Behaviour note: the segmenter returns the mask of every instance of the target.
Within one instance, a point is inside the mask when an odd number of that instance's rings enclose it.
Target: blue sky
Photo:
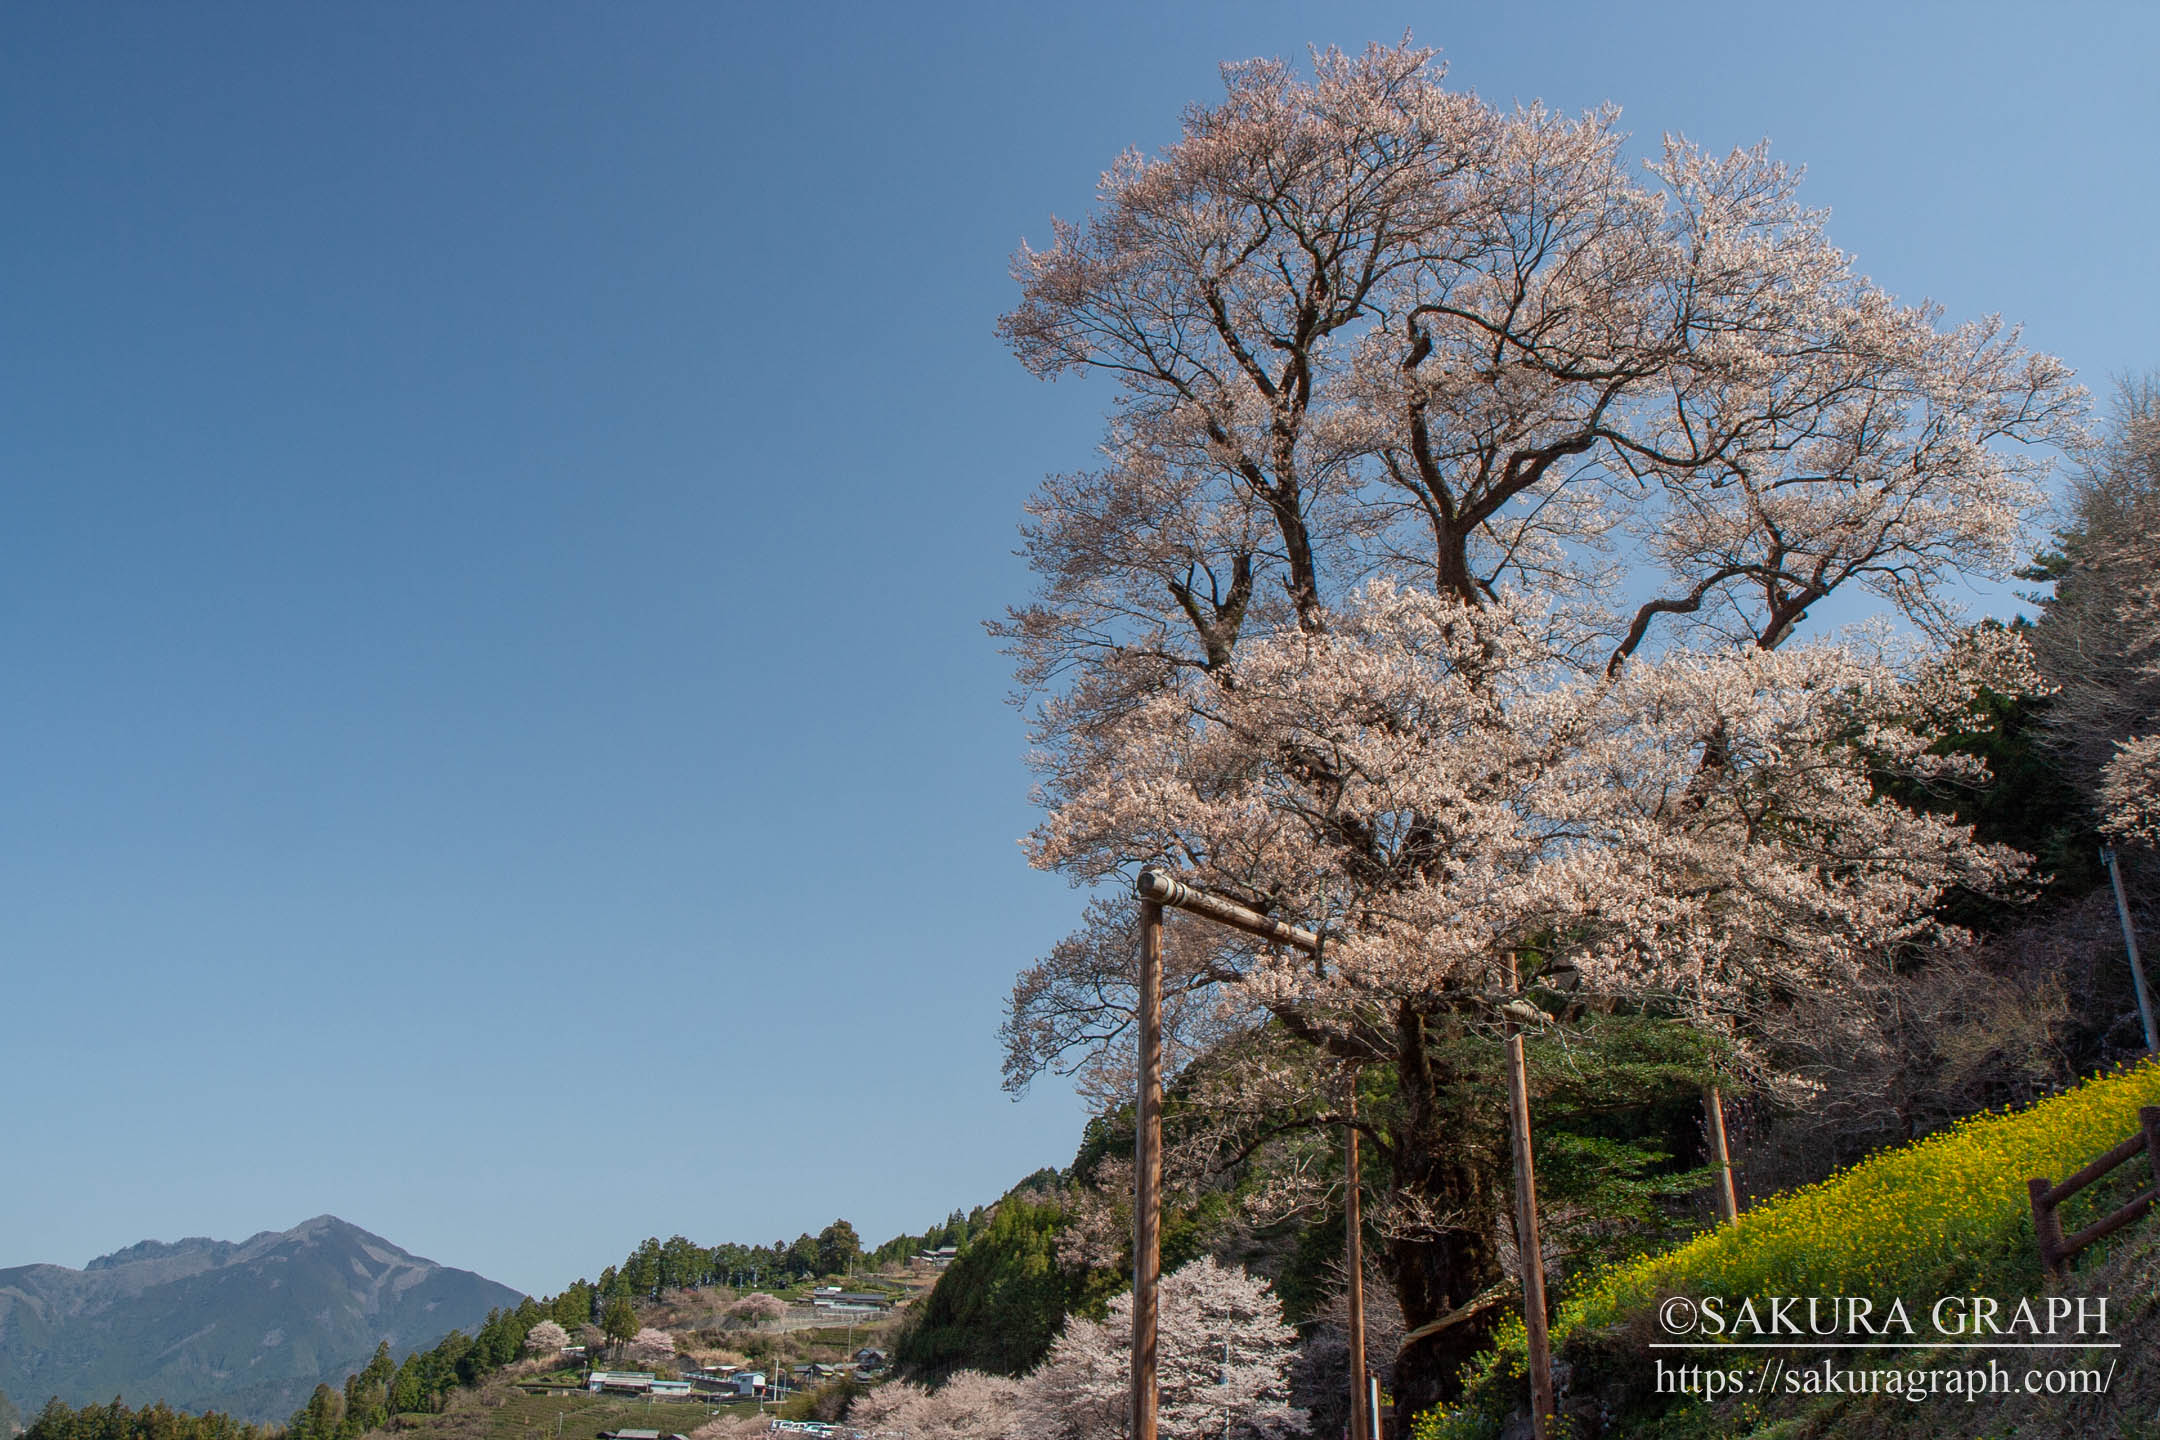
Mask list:
[[[2160,364],[2154,11],[2141,7],[1239,5],[756,7],[720,4],[13,7],[0,56],[0,1045],[12,1101],[0,1157],[0,1264],[82,1261],[143,1237],[240,1236],[330,1210],[420,1252],[537,1292],[598,1271],[648,1234],[768,1241],[846,1216],[874,1243],[1071,1158],[1082,1112],[1054,1087],[1014,1104],[998,1090],[997,1020],[1014,971],[1067,928],[1083,898],[1026,868],[1013,841],[1030,826],[1022,731],[982,620],[1025,593],[1014,524],[1039,475],[1088,463],[1107,387],[1030,381],[993,338],[1015,243],[1088,206],[1094,179],[1122,147],[1163,144],[1184,104],[1217,93],[1217,61],[1417,35],[1488,99],[1619,105],[1639,142],[1672,128],[1719,147],[1770,137],[1869,274],[1960,319],[2000,310],[2092,381]]]

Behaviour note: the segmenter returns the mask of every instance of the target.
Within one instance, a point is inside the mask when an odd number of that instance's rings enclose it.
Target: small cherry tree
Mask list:
[[[629,1362],[641,1366],[656,1367],[672,1363],[676,1354],[674,1338],[669,1332],[645,1326],[625,1346],[624,1355]]]
[[[1305,1413],[1289,1407],[1289,1372],[1296,1340],[1269,1285],[1241,1269],[1202,1256],[1162,1280],[1158,1329],[1159,1433],[1167,1440],[1210,1440],[1220,1436],[1275,1437],[1303,1434]],[[1040,1366],[1022,1384],[1013,1440],[1111,1440],[1129,1433],[1131,1396],[1131,1293],[1114,1298],[1105,1323],[1072,1317]]]
[[[1012,1440],[1024,1382],[965,1369],[954,1374],[934,1391],[902,1380],[881,1385],[853,1403],[846,1417],[850,1428],[881,1440],[916,1440],[920,1437],[947,1437],[951,1440]]]
[[[523,1348],[526,1354],[544,1359],[551,1359],[559,1355],[571,1343],[569,1334],[563,1326],[552,1320],[542,1320],[526,1332]]]
[[[753,1292],[732,1303],[724,1313],[731,1320],[751,1328],[758,1328],[781,1319],[787,1311],[786,1303],[777,1297],[765,1292]]]
[[[2117,755],[2103,771],[2099,798],[2105,829],[2120,838],[2160,845],[2160,734],[2132,738],[2119,744]]]

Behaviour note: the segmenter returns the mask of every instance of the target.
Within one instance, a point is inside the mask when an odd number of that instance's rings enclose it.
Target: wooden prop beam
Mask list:
[[[1717,1169],[1716,1198],[1721,1219],[1729,1223],[1737,1220],[1737,1200],[1720,1087],[1713,1084],[1704,1090],[1704,1105],[1713,1161]]]
[[[1189,886],[1158,866],[1142,869],[1135,890],[1142,903],[1138,1162],[1135,1181],[1136,1226],[1133,1379],[1134,1440],[1156,1440],[1156,1323],[1159,1264],[1162,911],[1177,908],[1265,940],[1317,955],[1322,944],[1319,935]],[[1554,1404],[1534,1178],[1531,1159],[1526,1070],[1519,1025],[1542,1023],[1552,1018],[1516,994],[1478,996],[1506,1018],[1511,1140],[1515,1158],[1518,1238],[1523,1260],[1523,1307],[1530,1354],[1534,1440],[1547,1440]],[[1363,1272],[1357,1134],[1353,1123],[1346,1127],[1346,1166],[1350,1182],[1346,1206],[1346,1261],[1349,1266],[1353,1434],[1362,1438],[1378,1413],[1371,1407],[1364,1361]],[[1356,1114],[1353,1082],[1351,1117]]]
[[[1139,1010],[1139,1067],[1136,1147],[1132,1399],[1132,1440],[1158,1440],[1157,1350],[1162,1158],[1161,1114],[1162,1092],[1162,905],[1143,901]]]
[[[1519,1028],[1510,1022],[1505,1040],[1511,1145],[1514,1160],[1517,1219],[1517,1244],[1521,1275],[1522,1303],[1531,1385],[1531,1429],[1533,1440],[1549,1440],[1554,1400],[1541,1245],[1532,1156],[1524,1044]]]
[[[1253,935],[1297,948],[1308,953],[1317,953],[1322,941],[1312,932],[1278,921],[1241,905],[1192,888],[1157,867],[1141,870],[1136,889],[1143,902],[1178,908]]]
[[[1359,1440],[1368,1440],[1373,1434],[1367,1389],[1359,1137],[1356,1126],[1357,1106],[1357,1072],[1353,1069],[1350,1076],[1345,1134],[1346,1186],[1345,1198],[1346,1262],[1348,1269],[1348,1336],[1351,1394],[1351,1434]]]

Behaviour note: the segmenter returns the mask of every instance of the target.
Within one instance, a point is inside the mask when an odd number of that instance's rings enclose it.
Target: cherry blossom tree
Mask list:
[[[675,1339],[669,1332],[645,1326],[624,1347],[625,1358],[631,1363],[644,1366],[660,1366],[672,1363],[676,1355]]]
[[[1154,158],[1128,153],[1103,179],[1097,212],[1014,262],[1022,297],[1003,330],[1031,371],[1110,375],[1119,392],[1098,470],[1050,478],[1030,505],[1024,534],[1040,590],[1001,624],[1031,701],[1047,817],[1030,843],[1035,863],[1122,888],[1148,862],[1331,937],[1320,964],[1292,964],[1190,925],[1169,927],[1173,1058],[1264,1028],[1318,1056],[1393,1069],[1398,1113],[1368,1124],[1392,1179],[1389,1273],[1418,1341],[1397,1376],[1410,1409],[1439,1398],[1478,1328],[1428,1329],[1492,1287],[1500,1261],[1495,1071],[1478,1045],[1496,1004],[1526,987],[1651,998],[1721,1030],[1783,990],[1838,985],[1870,952],[1918,935],[1946,884],[1999,882],[2015,861],[1873,793],[1884,768],[1958,780],[1927,753],[1941,713],[2022,672],[2016,647],[1983,638],[1933,660],[1789,641],[1821,600],[1859,586],[1944,642],[1953,630],[1952,580],[2012,562],[2045,464],[2031,446],[2072,438],[2082,402],[2065,369],[1994,319],[1951,328],[1861,279],[1764,149],[1717,157],[1671,139],[1641,175],[1629,173],[1616,114],[1502,110],[1444,86],[1429,53],[1408,46],[1316,55],[1310,81],[1275,61],[1226,66],[1224,102],[1187,112],[1182,139]],[[1020,979],[1006,1027],[1009,1083],[1076,1064],[1107,1087],[1129,1016],[1130,918],[1114,890],[1076,935]]]
[[[1158,1336],[1159,1432],[1167,1440],[1208,1440],[1219,1436],[1269,1437],[1302,1434],[1305,1414],[1288,1406],[1290,1368],[1296,1336],[1268,1284],[1242,1270],[1203,1256],[1165,1277],[1161,1286]],[[1109,1440],[1130,1434],[1131,1294],[1115,1297],[1105,1324],[1077,1316],[1070,1319],[1044,1361],[1021,1385],[1013,1440]]]
[[[2067,499],[2068,520],[2057,554],[2045,558],[2036,575],[2055,581],[2055,593],[2044,601],[2033,639],[2045,673],[2060,690],[2048,712],[2048,726],[2075,783],[2092,787],[2103,828],[2124,839],[2154,840],[2160,827],[2160,377],[2120,385],[2111,425],[2091,464],[2073,479]]]
[[[1346,1433],[1350,1422],[1350,1298],[1347,1285],[1333,1291],[1309,1319],[1312,1323],[1297,1350],[1291,1371],[1293,1403],[1309,1412],[1308,1428],[1313,1435],[1331,1437]],[[1405,1331],[1400,1310],[1384,1275],[1368,1266],[1363,1288],[1366,1371],[1391,1392],[1393,1365]]]
[[[1526,984],[1667,1004],[1705,1026],[1741,1035],[1743,1016],[1794,992],[1849,989],[1866,957],[1934,929],[1930,905],[1952,883],[1992,889],[2017,872],[2019,857],[1974,843],[1964,827],[1880,797],[1875,780],[1890,771],[1940,782],[1974,775],[1970,762],[1931,753],[1942,734],[1977,723],[1979,690],[2010,691],[2031,680],[2023,648],[2001,631],[1910,671],[1845,645],[1679,652],[1635,661],[1618,675],[1570,669],[1548,621],[1506,599],[1484,605],[1376,584],[1318,634],[1291,626],[1247,641],[1235,663],[1135,708],[1103,783],[1072,794],[1033,839],[1040,863],[1081,868],[1140,852],[1177,858],[1183,873],[1209,890],[1251,897],[1334,937],[1319,965],[1224,945],[1186,974],[1188,1004],[1211,991],[1218,1015],[1248,1016],[1344,1062],[1394,1066],[1406,1110],[1373,1137],[1395,1180],[1392,1253],[1399,1287],[1439,1264],[1493,1279],[1499,1235],[1468,1217],[1494,1201],[1495,1120],[1465,1128],[1462,1099],[1490,1082],[1463,1049]],[[1307,1075],[1262,1063],[1223,1082],[1244,1101]],[[1088,993],[1056,984],[1042,992],[1044,1014],[1085,1013]]]
[[[764,1292],[754,1292],[737,1300],[727,1307],[726,1315],[730,1320],[754,1328],[777,1321],[785,1315],[787,1308],[786,1303],[775,1296]]]
[[[2104,823],[2109,832],[2122,838],[2153,844],[2160,843],[2160,733],[2121,741],[2117,755],[2104,770],[2099,797]]]
[[[903,1380],[885,1383],[854,1402],[847,1415],[849,1428],[883,1440],[1012,1440],[1024,1382],[965,1369],[952,1375],[935,1391]]]
[[[551,1359],[559,1355],[571,1343],[569,1334],[563,1326],[551,1320],[542,1320],[527,1331],[523,1347],[526,1354],[544,1359]]]

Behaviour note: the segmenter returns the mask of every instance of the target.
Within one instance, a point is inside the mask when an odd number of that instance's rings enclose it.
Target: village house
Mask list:
[[[595,1370],[588,1375],[586,1387],[589,1393],[653,1394],[657,1377],[652,1372],[612,1372]]]

